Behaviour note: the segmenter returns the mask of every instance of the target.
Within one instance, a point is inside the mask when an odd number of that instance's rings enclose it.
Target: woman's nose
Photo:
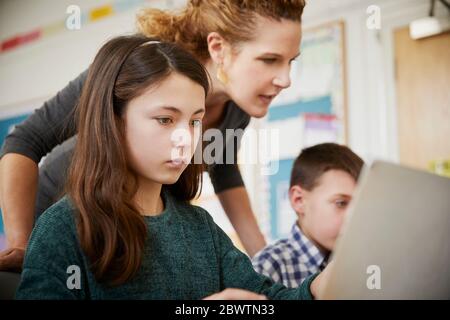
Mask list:
[[[283,89],[289,88],[291,84],[290,73],[290,67],[288,68],[284,68],[284,70],[282,71],[274,78],[273,83],[274,85]]]

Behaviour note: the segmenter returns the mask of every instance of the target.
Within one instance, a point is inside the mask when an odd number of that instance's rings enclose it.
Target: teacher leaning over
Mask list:
[[[290,64],[299,54],[301,35],[301,17],[305,4],[304,0],[192,0],[178,13],[145,8],[137,17],[138,30],[146,36],[157,37],[162,41],[173,42],[194,54],[204,65],[212,76],[213,89],[206,101],[206,112],[203,125],[204,129],[217,128],[225,138],[225,129],[245,129],[252,117],[259,118],[265,116],[273,98],[290,85]],[[0,270],[21,271],[24,254],[36,217],[62,196],[63,188],[76,137],[76,131],[73,113],[87,75],[87,70],[72,81],[54,97],[47,101],[12,132],[6,139],[1,152],[0,171],[0,199],[8,247],[0,253]],[[266,244],[251,208],[249,198],[236,162],[238,144],[233,141],[225,141],[222,154],[224,161],[211,164],[208,169],[215,191],[226,213],[249,255],[252,256]],[[234,153],[234,164],[226,164],[225,156],[227,149]],[[37,164],[51,150],[40,169]]]

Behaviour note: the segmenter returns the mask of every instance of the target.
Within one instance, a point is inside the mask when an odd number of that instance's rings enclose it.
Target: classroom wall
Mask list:
[[[27,101],[36,101],[36,108],[44,100],[62,88],[82,71],[86,69],[103,43],[108,39],[116,35],[133,32],[135,28],[135,16],[138,5],[132,4],[141,2],[148,6],[163,8],[174,6],[178,1],[132,1],[122,0],[123,3],[129,3],[130,8],[112,16],[93,22],[83,22],[80,30],[65,30],[10,51],[0,54],[0,111],[13,105],[20,106]],[[0,2],[0,39],[4,40],[12,36],[54,23],[67,18],[66,10],[69,5],[77,4],[83,13],[112,2],[108,1],[76,0],[78,1],[62,0],[55,1],[51,0],[30,1],[22,0],[5,0]],[[112,3],[120,3],[120,0]]]

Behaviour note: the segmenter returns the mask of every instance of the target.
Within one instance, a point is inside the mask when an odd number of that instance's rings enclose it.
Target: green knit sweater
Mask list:
[[[228,237],[214,222],[211,216],[202,208],[178,202],[167,192],[163,192],[165,210],[158,216],[144,217],[148,230],[148,234],[141,266],[137,274],[129,281],[119,286],[111,287],[97,282],[90,269],[88,261],[79,244],[74,215],[74,208],[67,196],[48,209],[39,219],[32,233],[25,258],[21,282],[16,293],[17,299],[199,299],[228,288],[240,288],[263,294],[272,299],[312,299],[309,288],[314,276],[308,278],[298,289],[288,289],[280,284],[275,284],[268,278],[255,272],[248,257],[236,248]],[[79,266],[80,281],[78,290],[73,277],[77,273],[68,267]]]

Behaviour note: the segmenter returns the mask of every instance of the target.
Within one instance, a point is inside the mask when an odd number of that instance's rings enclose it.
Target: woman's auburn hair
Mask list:
[[[114,286],[124,283],[136,274],[142,262],[144,247],[148,232],[145,221],[134,202],[134,197],[137,191],[137,176],[130,168],[127,161],[125,130],[122,116],[129,101],[140,95],[146,90],[161,83],[173,72],[183,75],[202,86],[206,95],[209,90],[209,80],[206,69],[189,53],[174,44],[164,43],[148,43],[152,39],[139,35],[117,37],[107,42],[99,51],[90,67],[75,114],[78,136],[66,184],[66,192],[75,206],[77,230],[81,247],[89,260],[91,270],[98,282]],[[190,163],[175,184],[162,186],[179,201],[189,201],[197,195],[201,187],[202,165]]]
[[[301,22],[301,18],[305,4],[305,0],[189,0],[186,7],[178,12],[174,12],[151,8],[142,9],[137,16],[137,26],[140,32],[147,36],[156,37],[168,42],[176,43],[190,52],[203,62],[210,57],[207,45],[207,35],[212,32],[217,32],[232,45],[251,40],[255,32],[256,24],[256,17],[260,16],[277,20],[284,19]]]

